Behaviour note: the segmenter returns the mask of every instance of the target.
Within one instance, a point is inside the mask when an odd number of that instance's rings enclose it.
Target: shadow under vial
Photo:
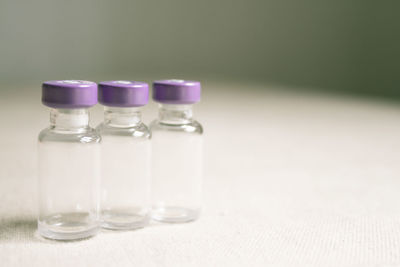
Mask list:
[[[34,241],[38,241],[35,235],[35,232],[37,228],[37,223],[35,218],[18,218],[14,217],[8,218],[3,217],[2,219],[0,216],[0,243],[11,242],[21,242]]]

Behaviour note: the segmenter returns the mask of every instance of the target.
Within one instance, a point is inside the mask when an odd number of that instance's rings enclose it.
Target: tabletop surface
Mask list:
[[[36,143],[38,131],[48,126],[49,110],[40,104],[40,86],[14,89],[2,93],[0,119],[2,125],[0,136],[0,266],[336,266],[400,266],[400,104],[369,99],[298,92],[264,85],[210,83],[205,86],[202,102],[195,106],[195,117],[203,124],[205,132],[204,210],[200,221],[184,224],[154,224],[141,230],[123,232],[105,231],[90,239],[71,242],[56,242],[40,238],[36,231]],[[153,102],[144,110],[144,122],[149,123],[156,115],[156,106]],[[96,106],[92,111],[92,125],[98,124],[102,117],[101,106]]]

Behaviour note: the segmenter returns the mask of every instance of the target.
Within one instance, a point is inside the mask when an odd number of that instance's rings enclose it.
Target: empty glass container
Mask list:
[[[199,217],[202,205],[202,156],[203,129],[199,122],[193,119],[192,112],[192,105],[200,100],[201,87],[199,82],[194,81],[176,80],[162,80],[153,82],[153,99],[159,103],[159,118],[152,122],[150,126],[152,133],[152,218],[158,221],[175,223],[192,221]]]
[[[129,81],[109,81],[99,83],[99,102],[104,106],[104,121],[96,128],[102,137],[101,162],[102,181],[101,186],[101,219],[102,227],[110,229],[118,229],[122,230],[139,228],[147,225],[150,217],[150,141],[151,135],[149,129],[141,120],[141,107],[148,103],[148,83]]]
[[[50,108],[50,126],[39,133],[38,156],[39,166],[38,181],[38,204],[39,209],[38,220],[38,231],[40,235],[52,239],[66,240],[84,238],[97,234],[99,222],[99,161],[100,137],[95,130],[89,127],[89,108],[97,103],[97,84],[90,81],[69,80],[49,81],[42,84],[42,103]]]

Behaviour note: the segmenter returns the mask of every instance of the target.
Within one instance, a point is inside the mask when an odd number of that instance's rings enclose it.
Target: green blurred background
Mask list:
[[[0,61],[0,84],[12,84],[57,79],[130,79],[141,80],[142,76],[158,78],[177,78],[264,82],[320,90],[328,90],[396,97],[400,97],[400,31],[400,1],[314,0],[196,0],[180,0],[164,1],[146,0],[126,1],[120,0],[62,1],[48,0],[31,1],[0,0],[0,34],[1,38]]]

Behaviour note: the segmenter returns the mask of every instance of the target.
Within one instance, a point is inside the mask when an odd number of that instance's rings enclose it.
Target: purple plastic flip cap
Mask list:
[[[201,91],[201,86],[200,82],[196,81],[182,80],[170,79],[172,80],[159,80],[153,82],[153,100],[161,103],[172,104],[193,104],[200,101]]]
[[[87,108],[93,106],[97,103],[97,84],[93,82],[89,81],[75,80],[55,80],[53,81],[47,81],[42,84],[42,103],[48,107],[57,108],[73,109],[74,108]]]
[[[146,105],[148,102],[149,89],[147,83],[135,81],[107,81],[99,83],[99,92],[98,99],[101,104],[106,106],[117,107],[137,107]]]

